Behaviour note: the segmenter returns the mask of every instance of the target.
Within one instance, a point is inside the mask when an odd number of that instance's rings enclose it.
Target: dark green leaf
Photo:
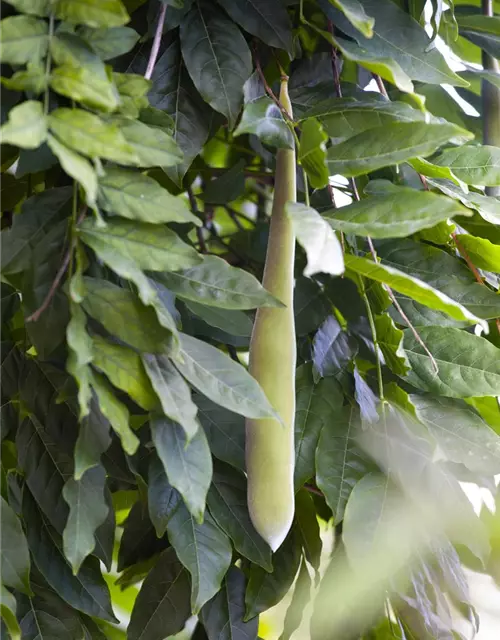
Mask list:
[[[184,505],[180,505],[171,518],[167,526],[169,539],[176,552],[179,559],[191,574],[192,581],[191,592],[191,609],[194,613],[198,613],[203,605],[216,594],[231,563],[232,552],[230,540],[215,523],[210,515],[206,513],[202,524],[197,523]]]
[[[239,198],[245,190],[245,175],[243,170],[245,166],[245,160],[241,160],[222,175],[211,181],[207,184],[202,195],[204,202],[214,204],[225,205]]]
[[[215,467],[212,482],[207,499],[208,506],[211,514],[217,523],[233,542],[236,549],[242,556],[259,565],[268,571],[272,571],[271,552],[269,547],[256,531],[250,519],[247,504],[247,485],[245,475],[228,465],[219,462]]]
[[[153,568],[147,576],[136,599],[128,629],[127,637],[131,640],[162,640],[167,636],[175,635],[182,630],[191,613],[189,600],[190,588],[188,575],[186,570],[176,557],[175,551],[171,548],[163,552]]]
[[[201,619],[209,640],[219,640],[224,637],[233,640],[257,640],[258,626],[258,619],[256,618],[248,622],[244,622],[246,581],[244,573],[238,568],[232,565],[226,575],[221,589],[217,595],[203,606],[201,613]]]
[[[252,72],[251,54],[245,39],[235,24],[213,6],[197,0],[191,10],[183,19],[180,26],[180,35],[183,58],[190,76],[201,95],[213,108],[227,117],[231,130],[236,122],[243,98],[243,85]]]
[[[315,476],[316,468],[315,460],[316,450],[322,429],[335,420],[342,406],[343,399],[339,384],[332,378],[323,378],[316,384],[314,383],[311,365],[305,364],[297,369],[296,376],[296,405],[294,426],[295,430],[295,489],[300,488],[306,482]]]
[[[147,505],[139,501],[134,504],[126,520],[118,554],[118,572],[122,570],[152,558],[170,545],[166,537],[158,538],[153,525],[149,517]]]
[[[104,468],[100,465],[86,471],[80,480],[68,479],[63,489],[62,494],[69,508],[68,520],[63,535],[64,553],[71,565],[76,576],[85,558],[95,550],[95,534],[98,527],[104,523],[108,514],[108,508],[104,498],[104,489],[106,482],[106,476]]]
[[[145,369],[160,400],[163,411],[168,418],[177,423],[184,429],[188,440],[194,436],[199,426],[196,419],[197,409],[191,398],[191,392],[189,386],[166,355],[158,355],[144,354],[142,358]]]
[[[60,538],[43,517],[29,491],[25,490],[23,494],[23,518],[26,524],[28,542],[35,564],[50,585],[68,604],[82,612],[112,622],[116,622],[111,606],[109,591],[99,569],[99,561],[95,557],[90,557],[85,560],[76,576],[72,574],[71,570],[62,553]]]
[[[284,623],[284,628],[279,640],[288,640],[296,630],[300,627],[303,618],[305,606],[310,602],[312,582],[306,563],[303,559],[295,585],[291,601],[286,613]]]
[[[235,336],[242,336],[250,338],[252,332],[253,324],[252,318],[243,311],[234,309],[228,310],[206,305],[191,301],[185,301],[186,307],[193,313],[209,325]]]
[[[322,542],[320,534],[320,530],[315,507],[312,497],[306,489],[302,489],[297,492],[295,500],[295,517],[297,534],[299,537],[304,551],[305,557],[314,569],[318,580],[319,580],[319,573],[322,549]]]
[[[187,507],[197,522],[202,522],[204,516],[206,497],[212,477],[212,461],[207,440],[203,430],[199,429],[188,442],[184,429],[179,425],[165,418],[155,417],[151,420],[152,438],[159,457],[163,464],[169,482],[181,495]]]
[[[360,422],[360,417],[358,409],[352,406],[346,406],[336,412],[335,418],[325,423],[322,430],[316,454],[316,462],[317,472],[316,481],[333,513],[335,525],[343,519],[346,505],[353,488],[360,479],[370,471],[372,467],[357,444],[355,438]]]
[[[175,510],[180,503],[181,499],[180,494],[169,483],[162,463],[156,455],[150,461],[148,473],[148,498],[149,516],[155,528],[157,537],[161,537],[165,534],[167,525]]]
[[[218,0],[230,17],[247,31],[270,46],[286,50],[292,58],[293,53],[292,36],[292,25],[285,7],[278,3],[270,3],[265,0]]]
[[[74,476],[76,480],[80,479],[87,469],[97,466],[100,462],[101,455],[107,450],[111,443],[111,438],[109,432],[110,423],[100,411],[97,399],[94,396],[90,402],[89,413],[81,422],[79,428],[79,434],[75,445],[74,458],[74,463],[75,467]]]
[[[1,564],[2,584],[26,593],[30,593],[29,577],[30,565],[30,560],[28,546],[22,528],[21,523],[17,516],[3,497],[0,497],[1,514]]]
[[[139,34],[133,29],[129,27],[118,27],[94,29],[86,27],[80,28],[80,35],[86,40],[101,59],[106,60],[111,59],[126,53],[133,48],[139,39]]]
[[[313,361],[315,369],[322,377],[331,376],[338,377],[345,371],[348,365],[357,353],[358,347],[355,339],[342,329],[335,317],[331,315],[325,321],[318,330],[313,341]]]
[[[274,411],[261,388],[252,376],[240,365],[219,350],[206,343],[185,334],[181,334],[181,350],[183,361],[175,361],[176,366],[186,379],[200,391],[225,408],[247,417],[258,418],[268,417],[274,415]]]

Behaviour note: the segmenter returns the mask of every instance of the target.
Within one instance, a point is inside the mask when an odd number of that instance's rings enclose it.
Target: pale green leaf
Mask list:
[[[0,129],[0,139],[2,144],[10,144],[24,148],[30,149],[34,149],[38,147],[46,140],[47,134],[47,120],[43,111],[43,106],[41,102],[28,100],[12,108],[9,113],[9,119]]]
[[[413,169],[422,175],[433,178],[449,180],[459,187],[463,193],[467,194],[469,190],[467,185],[456,177],[453,172],[449,167],[439,166],[432,163],[422,158],[417,157],[409,160],[408,162]]]
[[[287,215],[291,219],[294,231],[298,241],[305,250],[307,257],[307,265],[304,271],[304,275],[311,276],[317,273],[328,273],[332,275],[340,275],[344,270],[344,263],[341,245],[333,230],[315,209],[302,204],[289,202],[286,206]]]
[[[48,141],[48,145],[61,164],[62,167],[66,173],[81,184],[85,191],[87,204],[94,209],[96,205],[97,191],[98,185],[96,172],[90,163],[83,157],[65,145],[60,142],[54,137],[49,134]]]
[[[0,615],[9,633],[12,640],[21,640],[21,631],[15,614],[16,610],[16,600],[12,593],[1,584],[0,585]]]
[[[460,234],[456,239],[464,249],[474,265],[479,268],[498,273],[500,273],[500,245],[494,244],[488,240],[467,234]]]
[[[55,7],[55,14],[57,18],[71,23],[82,24],[92,27],[111,27],[120,26],[127,23],[130,18],[121,0],[58,0]]]
[[[326,151],[325,142],[329,138],[316,118],[308,118],[302,126],[298,159],[303,168],[306,172],[310,183],[313,188],[318,189],[325,187],[328,183],[329,174],[326,165]]]
[[[375,21],[372,17],[366,14],[362,3],[358,0],[330,0],[346,17],[351,23],[357,29],[367,38],[371,38],[373,35],[373,28]]]
[[[46,55],[48,44],[48,25],[45,21],[29,16],[19,15],[5,18],[0,22],[0,59],[2,63],[17,65],[40,61]]]
[[[109,167],[99,181],[99,205],[111,213],[127,218],[155,224],[169,222],[191,222],[200,227],[201,221],[190,212],[183,199],[172,195],[152,178],[133,170]]]
[[[245,105],[242,117],[237,127],[234,132],[234,136],[238,136],[244,134],[255,134],[264,144],[278,148],[294,148],[294,142],[293,136],[280,110],[274,102],[269,97],[262,97],[250,102]]]
[[[112,122],[117,125],[127,142],[133,149],[138,159],[137,166],[142,167],[150,167],[157,166],[168,167],[176,165],[182,162],[183,158],[182,152],[173,138],[163,130],[157,127],[151,127],[139,121],[126,118],[121,118],[115,117]]]
[[[476,146],[469,145],[446,150],[433,161],[438,165],[449,167],[458,178],[468,184],[475,185],[495,186],[500,185],[500,147],[484,145],[478,145]]]
[[[16,71],[10,78],[0,78],[1,84],[9,89],[17,91],[32,92],[37,95],[43,92],[47,87],[48,78],[46,77],[44,68],[41,63],[28,63],[27,68],[23,70]]]
[[[50,78],[50,85],[53,90],[60,94],[94,109],[99,109],[106,112],[114,111],[119,106],[119,97],[116,89],[106,76],[102,76],[98,74],[91,68],[83,66],[75,67],[67,64],[56,67],[52,72]]]
[[[70,353],[67,363],[67,369],[75,379],[78,385],[78,398],[80,410],[80,420],[88,415],[91,398],[90,381],[90,373],[89,366],[93,359],[92,340],[87,332],[86,325],[86,318],[81,306],[71,301],[70,304],[70,312],[71,316],[66,331],[66,338]]]

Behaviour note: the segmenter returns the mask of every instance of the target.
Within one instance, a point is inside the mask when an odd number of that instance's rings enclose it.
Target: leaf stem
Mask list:
[[[53,11],[51,12],[49,18],[48,48],[45,69],[45,82],[46,84],[44,96],[44,113],[46,117],[49,111],[49,97],[50,93],[49,86],[49,79],[52,59],[51,58],[51,43],[54,31],[54,22],[55,20]]]
[[[144,77],[149,80],[152,76],[157,59],[161,43],[166,12],[167,7],[167,3],[161,3],[156,30],[146,70]]]

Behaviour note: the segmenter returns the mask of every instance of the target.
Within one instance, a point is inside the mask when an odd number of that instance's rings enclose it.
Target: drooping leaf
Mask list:
[[[317,517],[316,509],[310,493],[305,489],[301,489],[296,493],[295,514],[296,530],[303,549],[305,557],[315,571],[317,580],[321,577],[319,573],[323,543],[321,539],[320,529]]]
[[[65,172],[80,183],[84,189],[86,194],[86,201],[89,206],[93,208],[96,206],[97,192],[98,184],[97,175],[91,164],[87,160],[65,145],[61,143],[53,136],[48,136],[48,145],[51,150],[58,159]]]
[[[419,333],[421,338],[434,357],[440,371],[436,373],[429,357],[411,333],[405,333],[404,346],[412,369],[406,377],[409,382],[420,389],[448,397],[460,398],[490,395],[499,395],[500,385],[500,350],[485,339],[458,329],[435,326],[436,327],[422,327]]]
[[[0,59],[2,63],[16,65],[20,65],[35,61],[40,61],[45,56],[48,45],[48,24],[44,21],[30,16],[22,15],[6,17],[0,23]]]
[[[240,365],[214,347],[193,337],[186,334],[181,334],[181,352],[183,361],[176,361],[175,365],[186,379],[201,392],[225,408],[247,417],[260,418],[274,415],[274,411],[261,388],[252,376]]]
[[[328,377],[320,380],[315,385],[310,364],[303,364],[296,371],[296,405],[294,426],[295,432],[295,457],[294,480],[295,488],[299,489],[306,482],[315,476],[316,466],[315,459],[316,451],[321,432],[325,425],[335,421],[342,405],[342,395],[340,387],[335,379]]]
[[[412,157],[421,156],[428,156],[455,136],[462,136],[467,139],[471,138],[473,134],[452,124],[427,124],[423,122],[396,122],[382,126],[374,127],[352,137],[345,141],[331,147],[327,154],[327,165],[330,175],[339,173],[347,177],[355,177],[386,166],[397,164]],[[453,168],[454,173],[462,180],[462,175]]]
[[[112,610],[109,592],[99,569],[99,563],[96,557],[88,557],[83,563],[78,574],[73,576],[70,567],[63,555],[61,538],[46,521],[36,504],[29,491],[24,491],[22,512],[27,528],[27,534],[28,542],[35,564],[51,587],[70,605],[82,612],[111,622],[117,622]]]
[[[289,640],[294,632],[300,627],[303,617],[305,608],[309,602],[311,597],[311,592],[312,582],[305,560],[302,560],[297,579],[295,583],[293,594],[289,606],[285,615],[283,632],[279,640]]]
[[[480,238],[467,234],[460,234],[457,239],[457,243],[463,248],[474,265],[482,269],[485,269],[496,273],[500,272],[500,245],[493,243],[486,239]]]
[[[328,171],[326,167],[326,150],[325,143],[328,138],[321,125],[315,118],[308,118],[303,124],[302,129],[298,159],[303,168],[306,172],[309,180],[312,187],[318,189],[327,186],[328,182]]]
[[[205,513],[202,525],[196,521],[184,505],[179,505],[167,526],[169,539],[176,552],[179,559],[191,574],[191,610],[195,613],[199,612],[203,605],[218,592],[222,581],[230,566],[232,553],[230,540],[215,523],[210,515]]]
[[[114,124],[105,122],[96,115],[81,109],[58,108],[50,113],[48,117],[50,129],[55,136],[75,151],[93,158],[100,157],[122,164],[136,164],[138,160],[133,148],[128,143],[118,127]]]
[[[484,220],[493,224],[500,224],[500,202],[497,198],[480,194],[473,191],[466,193],[462,190],[457,188],[448,181],[440,180],[428,180],[430,185],[437,188],[445,194],[462,202],[465,206],[475,210],[479,213]],[[489,225],[485,227],[488,229]]]
[[[191,392],[188,385],[166,355],[143,354],[142,359],[143,363],[152,385],[159,398],[163,411],[168,418],[177,423],[183,428],[189,441],[197,432],[199,425],[196,419],[197,408],[191,398]]]
[[[467,184],[493,186],[500,185],[500,147],[481,145],[474,146],[470,145],[466,145],[462,147],[447,149],[434,160],[435,164],[443,166],[449,167],[458,178],[462,180]]]
[[[146,578],[136,599],[128,629],[127,637],[131,640],[162,640],[167,636],[175,635],[182,630],[191,613],[189,601],[190,587],[187,571],[177,558],[173,548],[164,551]]]
[[[425,191],[419,191],[405,187],[397,187],[386,194],[377,194],[339,209],[331,210],[322,213],[333,229],[362,236],[370,236],[375,238],[406,237],[422,229],[431,228],[439,222],[457,216],[469,215],[465,208],[448,198]]]
[[[274,102],[269,97],[260,97],[247,103],[244,108],[243,114],[239,123],[234,132],[234,136],[238,136],[244,134],[253,134],[257,136],[263,144],[278,148],[294,148],[294,142],[293,136],[280,110]]]
[[[304,271],[304,275],[311,276],[319,272],[328,273],[332,275],[340,275],[344,270],[344,265],[341,245],[335,234],[317,211],[310,207],[296,203],[287,203],[286,208],[287,215],[291,219],[298,242],[302,245],[307,255],[307,266]]]
[[[90,44],[93,49],[102,60],[106,60],[114,58],[124,54],[131,50],[138,41],[140,36],[133,28],[119,26],[118,27],[102,28],[94,28],[84,27],[80,29],[80,35]]]
[[[133,505],[125,522],[118,555],[117,567],[119,571],[150,560],[156,556],[169,546],[169,542],[165,536],[158,538],[153,525],[149,517],[148,506],[144,503],[140,501],[136,501]]]
[[[9,144],[28,149],[34,149],[38,147],[46,140],[47,134],[47,121],[43,111],[43,106],[41,102],[31,100],[27,100],[21,104],[12,108],[9,113],[9,118],[7,122],[0,127],[1,144]]]
[[[405,375],[409,368],[408,360],[403,348],[403,332],[395,326],[394,322],[388,314],[383,314],[374,317],[378,345],[383,355],[386,364],[393,372],[399,375]]]
[[[244,573],[238,568],[232,565],[224,579],[221,589],[217,595],[203,606],[201,613],[201,619],[209,640],[217,640],[223,637],[230,638],[234,640],[257,640],[258,626],[258,618],[244,622],[246,581]]]
[[[352,25],[362,33],[365,38],[371,38],[373,35],[374,18],[366,14],[362,3],[358,0],[331,0],[334,5],[343,13]]]
[[[444,293],[415,277],[386,264],[375,263],[368,259],[346,254],[345,259],[346,268],[366,277],[385,284],[396,290],[433,309],[445,312],[454,319],[472,322],[481,322],[479,318],[472,313],[467,308]]]
[[[79,234],[83,241],[98,253],[106,255],[110,250],[115,252],[131,261],[141,268],[153,271],[175,271],[188,268],[200,263],[202,259],[194,249],[185,243],[171,230],[166,227],[124,220],[115,220],[108,222],[106,227],[102,227],[88,218],[79,226]]]
[[[21,523],[17,516],[3,497],[0,497],[1,514],[1,564],[2,584],[10,587],[22,592],[29,594],[31,590],[29,583],[30,561],[28,546],[22,528]]]
[[[180,42],[184,61],[194,84],[204,99],[216,110],[223,114],[228,120],[230,128],[234,128],[243,98],[243,85],[252,72],[251,54],[246,41],[236,25],[214,6],[200,0],[196,0],[190,11],[183,19],[180,26]]]
[[[68,479],[63,489],[62,494],[69,508],[68,520],[63,533],[63,543],[64,553],[71,565],[76,576],[85,558],[95,550],[95,533],[99,526],[103,524],[108,514],[108,508],[104,498],[104,489],[106,481],[105,470],[101,465],[86,471],[80,480]]]
[[[346,505],[353,489],[357,482],[371,470],[372,466],[356,442],[356,434],[360,424],[359,410],[353,406],[346,406],[337,410],[334,418],[325,423],[321,432],[316,453],[316,466],[317,470],[316,481],[333,513],[335,525],[343,520]]]
[[[150,518],[155,528],[156,534],[158,538],[162,537],[165,533],[168,522],[180,503],[181,497],[177,490],[168,482],[167,476],[163,464],[159,458],[155,455],[150,462],[148,472],[148,505]]]
[[[163,417],[153,417],[151,421],[152,438],[159,457],[164,467],[169,482],[181,495],[189,511],[198,523],[202,522],[204,517],[206,498],[212,476],[212,461],[208,444],[206,437],[202,429],[198,429],[196,433],[188,440],[185,432],[180,425]]]
[[[207,498],[207,502],[210,513],[221,528],[231,539],[237,551],[244,557],[264,568],[268,571],[272,570],[271,551],[269,547],[255,530],[250,518],[247,505],[247,485],[245,475],[230,466],[219,462],[215,467],[211,486]]]

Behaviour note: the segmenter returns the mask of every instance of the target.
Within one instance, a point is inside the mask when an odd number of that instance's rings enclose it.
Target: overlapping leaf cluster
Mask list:
[[[328,603],[328,571],[322,582],[319,518],[336,526],[336,548],[354,568],[368,558],[391,507],[430,481],[442,500],[462,504],[461,479],[494,488],[493,475],[500,473],[500,295],[500,159],[499,106],[500,6],[494,1],[495,16],[482,15],[479,0],[452,3],[416,1],[374,0],[10,0],[3,2],[0,32],[2,75],[2,301],[2,494],[2,638],[125,638],[117,619],[127,618],[129,640],[160,640],[181,631],[192,614],[198,619],[193,638],[258,638],[258,617],[295,587],[282,638],[292,635],[315,584]],[[281,305],[261,285],[276,148],[297,146],[299,204],[287,207],[302,248],[296,263],[295,308],[298,348],[296,434],[296,518],[290,535],[274,555],[253,529],[246,506],[244,419],[271,416],[274,410],[244,366],[256,307]],[[432,541],[414,565],[405,587],[393,589],[391,623],[383,606],[367,619],[355,615],[353,637],[455,637],[449,603],[474,619],[461,563],[498,574],[496,539],[488,540],[491,514],[478,519],[465,503],[467,530],[451,540]],[[293,117],[283,111],[273,92],[283,70],[289,75]],[[435,44],[438,36],[460,57],[466,70],[453,72]],[[312,637],[325,638],[318,606],[311,625]],[[453,98],[449,85],[479,113],[473,117]],[[339,208],[341,192],[353,201]]]

